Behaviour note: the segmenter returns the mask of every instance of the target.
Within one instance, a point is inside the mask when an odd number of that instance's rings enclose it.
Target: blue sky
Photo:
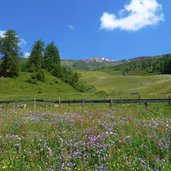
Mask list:
[[[84,59],[94,56],[99,57],[103,57],[111,59],[126,59],[141,56],[159,55],[171,52],[171,12],[170,8],[171,2],[170,0],[90,0],[12,0],[0,0],[1,7],[0,14],[0,35],[2,38],[4,30],[12,29],[16,30],[21,40],[20,46],[22,51],[26,53],[29,53],[35,41],[39,39],[43,40],[46,45],[52,41],[54,41],[58,48],[63,59]]]

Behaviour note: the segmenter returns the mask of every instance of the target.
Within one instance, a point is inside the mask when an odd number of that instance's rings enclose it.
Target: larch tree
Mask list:
[[[27,70],[30,72],[36,72],[42,68],[43,59],[44,51],[44,43],[40,40],[38,40],[38,42],[37,40],[33,46],[30,56],[27,63]]]
[[[48,45],[47,46],[45,50],[44,57],[44,62],[43,64],[44,68],[52,74],[56,76],[60,75],[60,57],[58,49],[53,42]]]
[[[0,48],[0,52],[2,56],[1,73],[2,76],[5,77],[14,77],[18,75],[19,71],[19,44],[18,46],[19,40],[18,36],[16,32],[17,31],[12,30],[8,30],[4,35],[4,36],[5,37],[1,38],[0,43],[1,47]]]

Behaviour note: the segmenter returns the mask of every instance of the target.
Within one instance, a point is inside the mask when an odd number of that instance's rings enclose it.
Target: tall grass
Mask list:
[[[29,109],[25,110],[11,109],[5,109],[0,112],[0,170],[15,171],[21,170],[25,171],[50,170],[95,170],[99,171],[110,170],[160,170],[167,171],[171,170],[171,117],[169,116],[170,110],[168,105],[162,106],[150,106],[148,111],[144,111],[143,106],[139,105],[135,107],[134,105],[116,105],[111,109],[102,105],[86,106],[83,111],[81,107],[76,105],[70,106],[65,105],[60,109],[51,107],[49,108]]]

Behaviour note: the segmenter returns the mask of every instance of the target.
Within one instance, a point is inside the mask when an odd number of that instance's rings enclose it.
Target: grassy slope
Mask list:
[[[82,93],[78,92],[70,86],[64,83],[60,80],[50,75],[46,74],[46,83],[39,82],[36,84],[31,84],[26,81],[30,78],[30,73],[20,73],[19,77],[14,79],[10,78],[0,78],[0,100],[26,99],[40,98],[47,99],[58,99],[59,97],[62,99],[69,99],[67,98],[76,99],[86,98],[88,99],[108,97],[118,98],[122,97],[123,98],[137,98],[138,95],[130,95],[136,92],[140,93],[141,97],[159,97],[163,98],[167,94],[171,93],[171,75],[164,75],[142,76],[130,76],[112,75],[104,72],[98,71],[90,71],[86,72],[82,72],[82,76],[81,79],[96,87],[97,91]]]
[[[144,97],[159,97],[157,96],[163,97],[171,92],[171,75],[163,75],[143,76],[124,76],[118,75],[120,76],[115,75],[113,76],[110,74],[98,71],[90,71],[88,72],[82,72],[82,80],[86,81],[90,83],[97,88],[98,91],[104,91],[108,93],[114,97],[130,97],[131,93],[133,93],[137,92]]]
[[[20,76],[16,78],[0,78],[0,100],[4,100],[23,99],[31,99],[35,98],[52,99],[57,99],[60,97],[61,99],[65,99],[72,98],[72,99],[77,98],[81,99],[82,98],[86,95],[85,94],[77,92],[77,91],[67,84],[56,78],[48,74],[45,75],[46,81],[45,83],[39,82],[36,84],[32,84],[27,82],[27,81],[30,77],[30,74],[28,73],[20,73]],[[87,96],[91,96],[91,94],[86,94]]]

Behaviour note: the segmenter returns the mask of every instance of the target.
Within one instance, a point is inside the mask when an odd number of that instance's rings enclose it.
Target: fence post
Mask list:
[[[36,99],[34,97],[34,105],[33,107],[35,110],[36,106]]]
[[[59,110],[61,107],[61,103],[60,96],[58,100]]]
[[[110,98],[109,104],[110,102],[109,106],[112,110],[112,99]]]
[[[145,110],[148,110],[148,106],[147,102],[144,103],[145,107]]]
[[[85,99],[83,97],[82,102],[82,111],[84,111]]]
[[[71,105],[71,101],[69,97],[68,102],[69,107]]]
[[[168,98],[169,100],[168,104],[169,103],[170,106],[171,102],[170,101],[171,99],[170,95]]]

